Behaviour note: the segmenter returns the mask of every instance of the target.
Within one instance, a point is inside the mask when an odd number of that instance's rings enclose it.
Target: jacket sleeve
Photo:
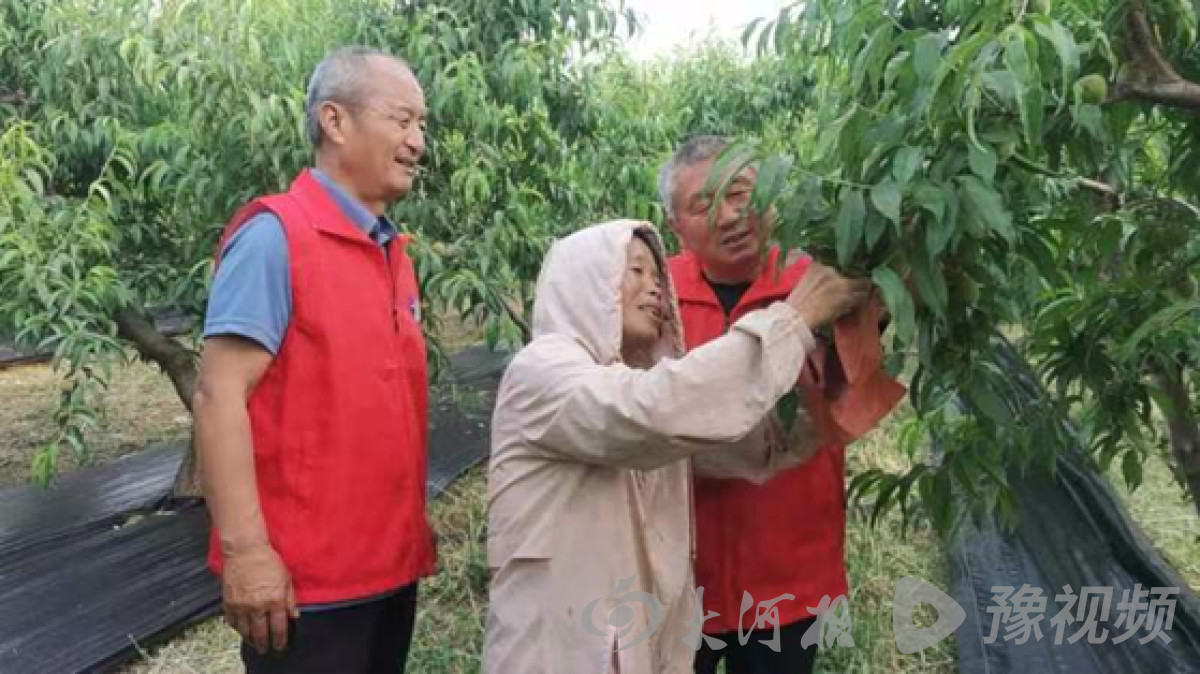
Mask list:
[[[743,479],[760,485],[779,473],[805,463],[816,454],[821,447],[819,430],[805,408],[800,406],[790,428],[786,428],[775,411],[769,412],[744,439],[713,450],[696,454],[694,461],[695,474],[700,477],[718,479]]]
[[[650,470],[699,453],[715,451],[746,439],[785,393],[793,387],[813,340],[810,330],[787,304],[777,303],[769,308],[747,314],[724,336],[694,350],[680,359],[666,359],[647,370],[632,369],[622,364],[598,365],[581,346],[564,338],[554,337],[516,358],[509,369],[510,387],[497,404],[520,404],[523,432],[528,443],[561,458],[598,464]]]

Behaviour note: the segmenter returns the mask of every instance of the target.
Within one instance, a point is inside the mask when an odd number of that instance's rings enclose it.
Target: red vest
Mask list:
[[[299,604],[335,602],[367,597],[403,586],[434,572],[435,553],[426,515],[426,474],[427,382],[425,344],[415,313],[419,296],[411,261],[405,253],[407,238],[392,239],[385,252],[346,217],[307,169],[298,176],[287,193],[258,198],[240,210],[224,230],[221,246],[249,218],[268,210],[281,220],[287,240],[292,292],[292,316],[279,351],[250,398],[249,407],[259,497],[271,543],[289,569]],[[219,575],[223,565],[213,530],[209,563]]]
[[[844,448],[830,445],[804,464],[780,474],[761,486],[739,479],[694,479],[697,547],[696,584],[703,589],[703,611],[720,613],[704,622],[704,631],[711,634],[738,630],[743,592],[749,592],[754,603],[741,620],[742,629],[752,628],[758,604],[790,593],[796,599],[776,603],[781,626],[811,616],[806,607],[817,607],[824,594],[833,599],[848,592],[844,561],[845,506],[844,489]],[[727,321],[716,295],[703,277],[698,259],[690,251],[669,259],[668,265],[678,295],[686,345],[689,350],[717,338],[746,313],[786,298],[808,267],[810,259],[802,259],[776,275],[777,250],[771,251],[762,275],[749,287]]]

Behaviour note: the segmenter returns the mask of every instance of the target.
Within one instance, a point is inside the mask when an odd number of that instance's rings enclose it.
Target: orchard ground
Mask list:
[[[929,650],[908,657],[898,654],[891,633],[891,601],[896,581],[905,576],[919,577],[945,589],[948,585],[945,546],[927,527],[912,529],[902,539],[897,513],[886,517],[874,531],[867,526],[868,513],[852,510],[847,533],[847,560],[852,587],[853,648],[835,648],[822,654],[820,669],[827,672],[957,672],[954,639],[948,639]],[[468,473],[431,505],[432,518],[441,538],[439,575],[423,584],[410,670],[430,674],[478,672],[487,604],[485,468],[481,465]],[[152,366],[134,362],[114,372],[101,420],[90,440],[95,463],[138,451],[149,443],[187,438],[190,420],[166,379]],[[32,454],[49,439],[54,426],[52,415],[61,380],[47,365],[28,365],[0,371],[0,417],[0,484],[7,486],[27,482]],[[1111,476],[1134,516],[1160,550],[1193,588],[1200,587],[1200,522],[1163,461],[1155,458],[1146,465],[1145,484],[1131,495],[1116,472]],[[218,618],[206,622],[159,646],[141,649],[140,660],[124,669],[123,674],[147,674],[189,672],[216,674],[241,671],[236,635]],[[872,467],[902,470],[905,460],[890,445],[897,426],[906,417],[904,411],[849,450],[848,463],[851,473]],[[63,456],[64,472],[79,465],[73,457]],[[918,617],[932,624],[932,612]]]

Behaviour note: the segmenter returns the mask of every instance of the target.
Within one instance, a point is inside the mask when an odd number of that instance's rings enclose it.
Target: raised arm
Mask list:
[[[547,337],[531,346],[512,363],[497,409],[512,409],[518,416],[519,433],[531,444],[553,454],[588,462],[647,469],[661,466],[693,454],[730,448],[761,428],[767,440],[771,429],[760,426],[768,413],[793,386],[814,343],[810,326],[822,326],[860,305],[867,295],[870,282],[847,279],[815,263],[785,301],[743,317],[727,334],[678,359],[667,359],[647,370],[596,363],[581,345],[562,337]],[[752,450],[765,446],[753,439],[742,446]],[[752,458],[750,464],[773,465],[769,456],[762,462]]]
[[[813,340],[810,331],[795,310],[785,302],[747,315],[726,334],[679,359],[668,359],[645,371],[620,365],[598,366],[580,346],[564,338],[551,337],[535,343],[512,363],[498,405],[503,407],[521,400],[523,432],[527,441],[547,452],[587,462],[645,469],[655,468],[699,452],[719,449],[747,437],[795,382]]]

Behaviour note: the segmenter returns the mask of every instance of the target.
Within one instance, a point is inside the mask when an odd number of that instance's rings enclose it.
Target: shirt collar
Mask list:
[[[385,244],[397,235],[397,230],[392,222],[385,216],[376,216],[339,184],[321,170],[314,168],[310,171],[316,180],[323,186],[345,216],[357,227],[372,240],[381,245]]]
[[[769,250],[761,273],[744,292],[738,306],[750,306],[768,300],[772,301],[786,298],[809,264],[806,260],[796,261],[780,273],[776,268],[780,254],[779,246],[772,246]],[[699,258],[691,250],[684,250],[680,255],[675,277],[677,297],[682,302],[693,302],[720,306],[715,290],[705,276]]]

